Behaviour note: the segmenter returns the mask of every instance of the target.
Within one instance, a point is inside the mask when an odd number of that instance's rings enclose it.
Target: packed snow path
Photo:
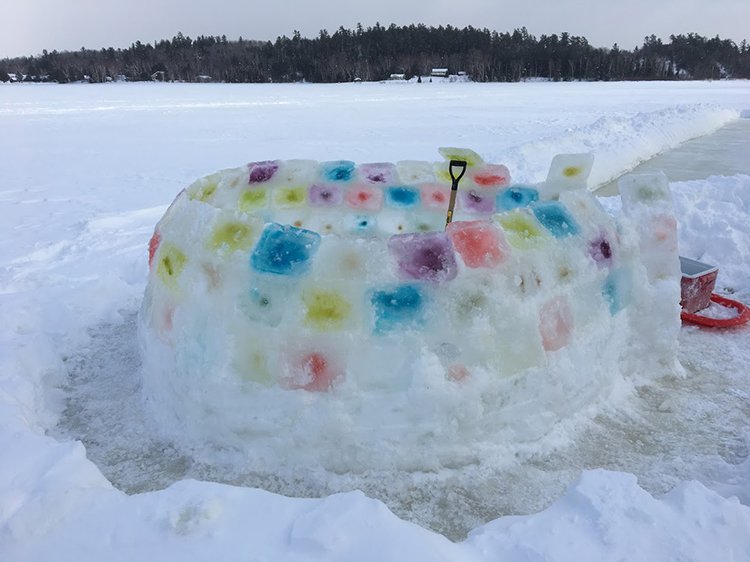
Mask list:
[[[695,479],[726,496],[736,495],[746,505],[750,504],[750,381],[745,372],[750,336],[746,329],[719,334],[685,327],[680,338],[680,360],[686,368],[686,378],[665,378],[639,388],[635,394],[618,408],[603,411],[593,419],[568,424],[540,449],[522,448],[511,452],[507,461],[496,466],[470,466],[433,473],[372,472],[358,476],[300,470],[274,474],[246,473],[228,458],[214,464],[197,463],[167,442],[152,439],[156,429],[147,422],[139,391],[139,361],[134,310],[122,323],[103,325],[92,331],[91,345],[66,361],[70,376],[68,405],[59,426],[52,433],[62,439],[82,439],[88,454],[115,486],[131,494],[160,489],[182,479],[191,478],[259,488],[285,495],[319,497],[337,492],[359,489],[389,506],[398,516],[437,531],[454,540],[462,540],[471,529],[501,515],[528,514],[542,510],[554,502],[581,470],[598,467],[634,473],[643,488],[656,495],[664,494],[680,481]]]

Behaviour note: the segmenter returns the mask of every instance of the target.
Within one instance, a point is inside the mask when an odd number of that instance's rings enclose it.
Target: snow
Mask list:
[[[636,437],[624,431],[622,442],[642,440],[637,454],[618,466],[644,476],[588,468],[617,465],[607,448],[568,468],[550,467],[562,487],[552,495],[518,494],[524,486],[536,489],[523,473],[545,480],[548,469],[522,470],[509,492],[527,502],[514,507],[516,513],[540,512],[496,519],[500,512],[479,515],[467,540],[457,543],[396,517],[381,502],[354,491],[316,499],[294,499],[255,489],[182,479],[163,490],[128,496],[115,488],[87,456],[82,444],[59,437],[59,419],[84,419],[88,430],[106,429],[107,415],[124,396],[98,395],[100,416],[65,412],[71,366],[104,326],[120,326],[140,307],[147,276],[146,247],[154,226],[175,194],[198,177],[246,161],[280,158],[347,159],[363,162],[434,159],[437,145],[470,146],[488,161],[505,163],[520,181],[543,181],[552,153],[592,151],[601,165],[593,174],[602,182],[689,138],[707,134],[747,111],[748,82],[625,84],[377,84],[261,86],[128,84],[54,86],[0,85],[0,152],[2,156],[0,308],[4,325],[0,343],[0,558],[9,560],[256,559],[293,560],[453,560],[750,559],[750,463],[748,459],[747,406],[750,395],[744,366],[750,358],[747,328],[719,334],[683,327],[680,354],[687,376],[640,388],[603,426],[602,443],[618,439],[618,414],[629,423],[642,417],[650,431]],[[682,255],[720,266],[717,288],[750,301],[746,256],[750,176],[734,175],[672,184]],[[565,448],[586,426],[563,427],[559,441],[540,443],[537,453],[552,462],[581,450]],[[122,348],[98,347],[101,372],[85,371],[94,386],[121,360]],[[634,405],[655,400],[653,414]],[[643,457],[654,461],[652,470],[644,470]],[[495,491],[484,488],[489,505]]]

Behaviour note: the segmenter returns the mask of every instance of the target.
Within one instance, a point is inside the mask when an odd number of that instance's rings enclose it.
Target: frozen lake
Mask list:
[[[636,474],[642,487],[658,496],[683,480],[696,479],[725,496],[737,495],[744,504],[750,503],[750,380],[746,375],[750,341],[747,329],[720,334],[683,328],[680,355],[687,377],[664,379],[640,386],[625,402],[566,424],[548,441],[513,451],[504,462],[422,473],[334,474],[296,469],[284,474],[249,474],[229,458],[202,464],[157,437],[141,409],[135,319],[146,281],[146,247],[154,225],[178,191],[200,176],[250,161],[279,158],[348,159],[363,162],[438,159],[437,146],[469,146],[491,162],[504,162],[519,181],[541,182],[553,154],[592,151],[597,159],[594,184],[605,184],[645,160],[638,169],[664,169],[671,181],[704,179],[712,175],[749,175],[750,119],[738,119],[739,112],[750,108],[750,82],[688,83],[224,85],[140,84],[0,87],[0,153],[2,157],[0,306],[7,321],[0,386],[5,419],[14,420],[8,439],[29,460],[46,447],[22,436],[43,433],[59,441],[82,440],[88,457],[116,487],[130,494],[160,489],[186,477],[256,487],[290,496],[319,497],[356,488],[384,502],[399,516],[460,541],[472,529],[502,515],[534,513],[552,504],[583,469],[602,467]],[[731,287],[744,301],[750,299],[750,285],[735,274]],[[63,487],[74,467],[44,485]]]
[[[724,126],[714,133],[687,141],[676,148],[656,156],[638,165],[632,172],[643,173],[663,171],[671,181],[683,181],[703,179],[713,175],[730,175],[741,174],[750,175],[750,160],[747,156],[750,150],[750,118],[743,118]],[[601,195],[613,195],[617,193],[616,181],[605,184],[596,192]]]

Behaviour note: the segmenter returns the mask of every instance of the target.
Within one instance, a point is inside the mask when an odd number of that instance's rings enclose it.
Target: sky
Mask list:
[[[473,26],[502,32],[525,26],[533,35],[567,32],[587,38],[593,46],[610,48],[614,43],[628,49],[641,45],[645,36],[653,34],[667,41],[670,34],[694,32],[711,37],[715,35],[738,42],[750,38],[747,23],[750,19],[750,0],[558,0],[381,0],[366,2],[347,0],[277,0],[266,2],[247,0],[69,0],[9,0],[0,19],[0,58],[40,54],[44,50],[77,50],[81,48],[126,47],[136,40],[147,42],[171,38],[179,32],[191,37],[199,35],[225,35],[229,38],[272,40],[281,35],[291,36],[295,29],[307,37],[316,36],[323,27],[332,32],[340,26],[354,28],[359,21],[363,26],[420,23],[431,25]]]

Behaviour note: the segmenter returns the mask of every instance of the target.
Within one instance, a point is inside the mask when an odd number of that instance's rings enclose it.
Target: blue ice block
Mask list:
[[[564,205],[556,201],[535,202],[531,207],[536,217],[543,226],[556,238],[563,238],[580,234],[580,227]]]
[[[240,296],[238,304],[241,311],[251,320],[274,327],[280,324],[286,307],[290,288],[286,283],[280,283],[277,277],[269,279],[261,275],[253,275],[250,284],[249,289]]]
[[[507,211],[528,206],[539,199],[539,194],[537,190],[533,188],[518,186],[513,186],[498,193],[496,200],[496,205],[498,212]]]
[[[308,230],[271,222],[264,229],[250,259],[252,267],[257,271],[280,275],[299,276],[306,272],[309,268],[311,260],[320,245],[321,238],[318,233]]]
[[[420,288],[414,285],[401,285],[394,287],[390,287],[372,291],[370,298],[375,317],[375,333],[381,335],[401,329],[415,328],[421,326],[424,320],[425,305],[426,297]]]
[[[335,182],[347,182],[351,180],[354,174],[355,168],[354,162],[343,160],[341,161],[337,161],[325,162],[321,164],[322,170],[322,175],[325,180]]]
[[[622,268],[610,272],[602,288],[602,295],[609,308],[611,314],[614,315],[628,305],[631,301],[632,289],[632,283],[629,270]]]
[[[394,187],[386,188],[385,195],[386,203],[390,206],[400,208],[412,208],[419,204],[420,200],[419,190],[413,187],[401,186]]]
[[[349,230],[357,234],[364,235],[368,235],[372,234],[376,231],[377,223],[377,217],[374,215],[348,215],[346,218],[346,222]]]

